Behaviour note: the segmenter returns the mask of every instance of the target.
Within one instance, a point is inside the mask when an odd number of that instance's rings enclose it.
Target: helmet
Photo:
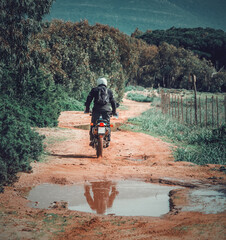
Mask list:
[[[104,84],[107,88],[107,79],[103,77],[99,78],[97,80],[97,85],[99,85]]]

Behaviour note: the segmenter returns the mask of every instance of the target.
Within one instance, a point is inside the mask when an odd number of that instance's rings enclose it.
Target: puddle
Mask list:
[[[214,214],[218,213],[223,212],[226,210],[226,195],[225,191],[213,189],[199,189],[197,190],[193,190],[189,195],[190,202],[189,206],[183,207],[182,210],[185,211],[196,211],[208,214]]]
[[[138,162],[142,162],[146,160],[144,159],[137,159],[130,158],[127,160]]]
[[[28,195],[27,199],[31,201],[30,206],[36,208],[43,208],[47,209],[54,205],[54,202],[67,202],[68,209],[73,210],[108,215],[106,214],[111,214],[119,216],[160,216],[169,212],[170,211],[169,196],[170,191],[179,187],[166,186],[138,181],[130,181],[126,180],[115,182],[109,181],[91,182],[84,185],[67,185],[45,184],[39,185],[32,189]]]
[[[113,123],[113,127],[111,127],[111,131],[114,132],[118,131],[120,126],[124,125],[121,123]],[[85,130],[89,130],[90,129],[90,125],[88,124],[84,125],[78,125],[73,127],[76,128]]]

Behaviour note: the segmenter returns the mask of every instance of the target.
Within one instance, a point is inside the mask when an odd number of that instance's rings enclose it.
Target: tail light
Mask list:
[[[102,122],[100,122],[99,125],[100,127],[104,127],[106,125]]]

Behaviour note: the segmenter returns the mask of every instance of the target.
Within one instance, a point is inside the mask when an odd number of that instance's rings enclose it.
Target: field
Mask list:
[[[225,94],[217,94],[213,95],[209,93],[198,93],[198,99],[203,99],[204,104],[206,98],[210,99],[208,103],[210,111],[206,111],[206,105],[201,105],[204,107],[201,111],[208,121],[202,118],[203,122],[196,124],[195,123],[194,107],[190,100],[194,98],[194,94],[192,91],[178,90],[172,90],[167,92],[174,95],[166,99],[161,90],[150,90],[138,89],[138,91],[132,91],[133,100],[139,101],[142,97],[146,99],[147,96],[152,99],[152,105],[155,106],[135,119],[129,119],[129,122],[133,124],[130,128],[156,136],[160,136],[164,139],[175,142],[178,147],[174,151],[175,161],[189,161],[198,164],[225,164],[225,152],[226,142],[225,135],[226,131],[225,126]],[[213,113],[212,103],[210,100],[217,97],[219,100],[219,110]],[[181,95],[186,101],[186,103],[190,102],[189,109],[185,106],[181,109]],[[126,93],[131,99],[131,91]],[[216,112],[220,115],[217,119]],[[182,117],[182,110],[185,111]],[[171,107],[169,107],[169,99],[170,101]],[[218,119],[215,123],[212,121]],[[177,99],[180,100],[178,103]]]

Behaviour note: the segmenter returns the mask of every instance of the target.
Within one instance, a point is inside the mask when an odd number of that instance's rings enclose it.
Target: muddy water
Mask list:
[[[190,202],[189,206],[183,207],[182,210],[185,211],[196,211],[208,214],[214,214],[226,211],[226,194],[225,189],[221,189],[214,188],[210,189],[199,189],[191,191],[189,195]]]
[[[68,185],[45,184],[39,185],[31,190],[27,198],[31,201],[30,206],[36,208],[47,208],[63,206],[68,208],[71,210],[101,214],[112,214],[120,216],[160,216],[169,212],[169,191],[178,187],[165,186],[137,181],[126,181],[115,182],[109,181],[88,182],[84,185],[74,185],[66,186]]]

